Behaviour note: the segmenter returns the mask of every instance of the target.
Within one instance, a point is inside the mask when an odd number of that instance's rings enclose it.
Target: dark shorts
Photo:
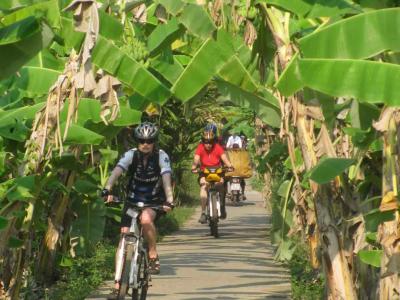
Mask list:
[[[130,227],[132,223],[132,217],[126,214],[127,209],[128,211],[129,205],[130,204],[124,204],[123,211],[122,209],[122,214],[120,226],[123,227]],[[156,213],[155,221],[161,217],[166,214],[165,211],[158,210],[154,210]],[[158,203],[154,205],[161,205]]]

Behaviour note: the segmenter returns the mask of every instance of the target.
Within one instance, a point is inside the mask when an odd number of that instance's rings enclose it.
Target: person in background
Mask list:
[[[194,159],[192,165],[192,172],[195,173],[197,172],[198,165],[202,171],[206,167],[219,167],[223,164],[231,170],[233,170],[232,165],[226,155],[224,150],[216,141],[216,137],[213,130],[211,126],[207,125],[202,135],[202,142],[198,146],[195,152]],[[208,185],[205,179],[204,174],[200,173],[199,181],[200,187],[200,195],[202,211],[199,222],[203,224],[207,222],[205,211],[206,211],[207,201],[207,193]],[[221,178],[221,182],[217,184],[218,189],[219,187],[221,198],[221,220],[226,218],[225,198],[224,179],[225,178]]]

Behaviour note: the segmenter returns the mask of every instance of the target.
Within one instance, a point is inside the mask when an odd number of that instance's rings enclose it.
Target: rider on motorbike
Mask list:
[[[195,173],[199,164],[202,171],[206,167],[214,167],[221,166],[222,162],[227,168],[233,169],[232,165],[226,155],[223,148],[216,142],[216,128],[214,124],[208,124],[205,128],[202,137],[202,142],[198,146],[195,152],[194,159],[192,165],[192,172]],[[204,174],[200,173],[199,179],[200,189],[200,195],[202,212],[199,221],[200,223],[205,224],[207,220],[205,212],[207,204],[207,191],[208,185],[205,179]],[[224,180],[222,177],[221,180],[217,185],[221,196],[221,219],[226,219],[225,197]]]

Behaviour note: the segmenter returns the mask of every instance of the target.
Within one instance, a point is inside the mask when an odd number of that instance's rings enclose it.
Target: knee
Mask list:
[[[142,214],[141,219],[141,224],[144,225],[148,225],[153,223],[153,217],[151,215],[147,214]]]

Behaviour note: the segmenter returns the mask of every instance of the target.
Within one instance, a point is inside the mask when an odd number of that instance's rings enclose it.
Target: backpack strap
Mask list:
[[[135,172],[136,172],[139,161],[139,151],[137,150],[135,150],[133,154],[132,161],[132,162],[129,167],[128,170],[127,174],[129,177],[127,188],[128,193],[130,188],[131,188],[133,181]]]

